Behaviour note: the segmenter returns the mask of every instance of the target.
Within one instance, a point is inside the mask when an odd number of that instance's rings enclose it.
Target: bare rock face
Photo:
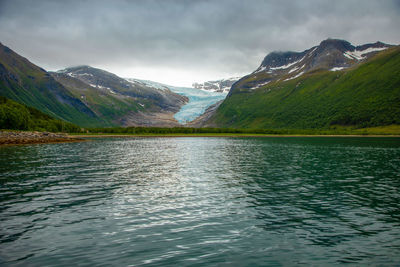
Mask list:
[[[150,112],[144,113],[140,112],[138,113],[134,113],[128,114],[122,118],[118,123],[122,125],[125,125],[137,127],[183,127],[174,117],[174,113],[158,112],[148,113]]]

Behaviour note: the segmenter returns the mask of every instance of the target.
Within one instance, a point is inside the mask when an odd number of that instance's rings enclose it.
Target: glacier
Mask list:
[[[195,119],[204,113],[207,108],[221,100],[225,99],[228,93],[229,92],[216,92],[198,89],[187,87],[180,87],[167,85],[147,80],[133,79],[125,79],[132,82],[142,83],[149,86],[163,90],[168,89],[178,94],[188,97],[189,100],[188,103],[181,107],[180,111],[175,114],[174,117],[180,124],[185,124]]]

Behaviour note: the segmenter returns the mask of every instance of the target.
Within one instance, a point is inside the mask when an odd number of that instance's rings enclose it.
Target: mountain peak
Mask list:
[[[264,59],[261,65],[265,67],[265,68],[269,67],[270,69],[272,68],[276,68],[281,66],[286,65],[291,62],[295,61],[299,59],[303,56],[304,52],[300,53],[289,51],[281,52],[283,51],[276,51],[267,55]]]
[[[60,73],[73,72],[82,70],[87,69],[96,69],[88,65],[76,65],[78,66],[73,66],[65,68],[66,69],[59,70],[56,72]]]
[[[354,50],[354,46],[349,43],[348,41],[339,39],[333,39],[329,38],[327,39],[322,41],[319,45],[319,49],[337,49],[343,52],[346,51],[350,51]]]

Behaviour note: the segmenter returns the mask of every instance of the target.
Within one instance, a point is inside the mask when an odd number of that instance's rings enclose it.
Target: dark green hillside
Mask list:
[[[379,54],[355,68],[344,71],[333,72],[329,71],[316,71],[308,73],[296,79],[284,82],[274,82],[254,90],[241,90],[240,84],[245,84],[247,80],[241,80],[236,86],[235,90],[221,105],[210,121],[212,124],[224,127],[247,128],[295,128],[299,129],[312,128],[326,128],[335,125],[340,125],[362,127],[367,127],[383,125],[400,124],[400,47],[395,47]],[[251,75],[248,79],[255,79]]]
[[[75,123],[85,126],[94,126],[103,125],[100,120],[86,105],[76,98],[61,85],[53,79],[48,72],[33,64],[26,59],[20,56],[7,47],[0,44],[0,95],[36,108],[54,117]]]
[[[80,132],[80,127],[73,124],[56,119],[48,115],[43,113],[36,109],[18,103],[12,100],[0,96],[0,129],[27,130],[45,131],[56,132]]]

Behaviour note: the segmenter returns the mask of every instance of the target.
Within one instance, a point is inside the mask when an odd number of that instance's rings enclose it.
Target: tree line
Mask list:
[[[61,132],[80,132],[81,128],[78,126],[71,123],[56,119],[36,109],[16,102],[7,98],[0,96],[0,129],[21,130],[38,131]]]

